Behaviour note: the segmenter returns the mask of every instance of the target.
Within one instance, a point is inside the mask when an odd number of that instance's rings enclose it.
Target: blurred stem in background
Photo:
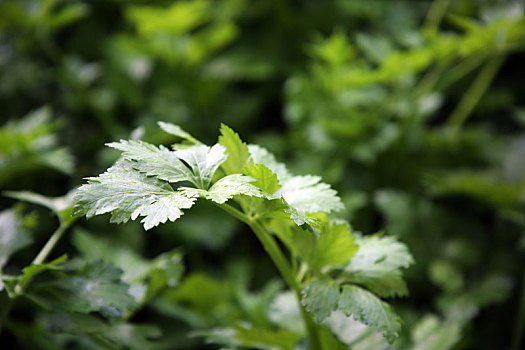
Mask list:
[[[60,225],[57,229],[51,236],[44,246],[32,262],[31,265],[38,265],[43,264],[56,245],[60,240],[71,224],[72,224],[73,220],[71,220],[60,224]],[[31,278],[24,280],[24,283],[19,283],[15,288],[15,296],[9,296],[5,303],[2,307],[0,311],[0,334],[1,334],[3,327],[6,322],[12,307],[14,299],[18,296],[24,294],[24,289],[31,283]]]
[[[496,56],[487,61],[482,69],[467,91],[463,96],[461,100],[446,122],[453,132],[459,130],[480,100],[490,85],[499,70],[505,59],[505,56]]]
[[[449,7],[450,0],[434,0],[427,15],[425,22],[424,27],[432,31],[437,31],[437,30],[442,19],[446,12],[448,5]]]

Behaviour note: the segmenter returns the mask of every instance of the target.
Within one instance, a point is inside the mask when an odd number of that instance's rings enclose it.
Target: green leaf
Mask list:
[[[432,282],[448,293],[458,292],[464,289],[465,282],[464,277],[460,269],[454,262],[447,259],[437,259],[429,264],[429,277]]]
[[[147,38],[159,33],[168,34],[176,36],[186,33],[209,21],[212,8],[212,2],[205,0],[198,1],[174,3],[169,6],[131,6],[127,8],[126,15],[129,21],[136,26],[139,33]]]
[[[164,348],[157,344],[154,340],[162,335],[161,331],[157,326],[145,324],[120,323],[109,326],[106,330],[102,332],[102,336],[120,348],[135,350],[151,349]]]
[[[261,191],[250,183],[255,181],[253,178],[239,174],[233,174],[222,178],[212,185],[210,189],[208,190],[199,189],[184,187],[178,189],[186,196],[190,198],[198,197],[202,197],[220,204],[224,203],[235,196],[240,195],[262,197]]]
[[[207,325],[216,324],[217,320],[221,320],[227,318],[236,317],[238,311],[232,308],[231,302],[234,292],[230,284],[226,281],[222,281],[216,280],[205,274],[200,272],[195,272],[186,277],[177,288],[169,289],[162,294],[161,303],[161,312],[170,312],[171,307],[171,312],[175,317],[184,319],[191,324],[201,327]],[[173,304],[179,306],[178,308],[172,308]]]
[[[385,220],[385,231],[392,235],[396,235],[400,237],[413,231],[418,229],[417,225],[420,220],[424,220],[428,218],[433,209],[430,203],[422,198],[418,198],[410,195],[408,193],[394,190],[380,190],[375,193],[374,198],[375,205],[380,209]]]
[[[129,294],[129,286],[121,280],[122,271],[116,268],[112,265],[99,260],[94,262],[88,263],[83,267],[66,277],[54,281],[43,283],[34,287],[38,295],[42,295],[46,301],[50,302],[56,307],[63,310],[71,312],[89,313],[97,310],[106,316],[115,317],[120,317],[127,311],[133,309],[136,305],[135,299]]]
[[[159,179],[174,183],[184,181],[190,181],[197,187],[203,189],[207,189],[217,168],[226,160],[225,148],[221,145],[217,144],[210,148],[204,145],[198,145],[175,151],[171,151],[163,146],[158,147],[154,145],[141,141],[129,141],[121,140],[120,143],[109,143],[108,146],[122,151],[125,158],[133,162],[133,167],[139,171],[148,175],[158,177]]]
[[[227,174],[234,174],[241,173],[245,166],[249,165],[250,153],[246,144],[242,141],[237,133],[225,124],[221,124],[219,140],[219,144],[224,146],[229,155],[227,160],[221,165]]]
[[[339,286],[335,283],[329,280],[319,280],[310,283],[302,290],[302,303],[308,311],[312,313],[319,322],[321,322],[325,319],[330,316],[331,312],[335,310],[338,306],[339,300]]]
[[[178,283],[183,271],[182,261],[182,254],[176,250],[162,254],[152,260],[147,260],[128,247],[121,244],[117,244],[113,241],[92,235],[83,230],[75,230],[73,237],[73,244],[86,260],[97,260],[101,259],[114,265],[123,271],[122,280],[126,283],[130,285],[129,291],[138,302],[144,302],[150,297],[166,286],[173,287]]]
[[[286,221],[290,217],[285,212],[289,207],[282,200],[273,196],[273,193],[279,189],[280,185],[276,175],[272,171],[262,164],[252,164],[243,168],[243,173],[255,180],[251,183],[258,187],[263,198],[239,198],[238,201],[241,207],[246,211],[254,213],[260,217],[266,217],[275,218],[276,214],[281,215]]]
[[[107,146],[117,149],[123,152],[123,157],[130,161],[134,161],[132,164],[135,169],[148,175],[158,177],[159,179],[174,183],[184,181],[195,181],[195,177],[191,170],[177,157],[176,153],[161,145],[160,147],[141,141],[130,140],[130,141],[121,140],[118,144],[117,142],[107,144]]]
[[[59,125],[57,122],[52,122],[52,112],[50,108],[43,107],[30,112],[22,118],[8,123],[0,127],[0,166],[0,183],[11,180],[22,171],[30,171],[41,166],[49,167],[67,174],[71,174],[73,167],[73,158],[67,149],[58,147],[58,138],[55,132]]]
[[[336,336],[339,341],[347,345],[343,348],[347,350],[350,345],[352,350],[384,350],[391,349],[386,339],[372,328],[364,325],[362,323],[355,320],[350,316],[345,315],[342,311],[338,309],[331,313],[331,315],[322,323],[326,328],[330,330],[333,335]]]
[[[412,331],[413,344],[412,349],[423,350],[448,350],[453,348],[461,339],[461,333],[462,327],[461,323],[453,320],[442,320],[434,315],[427,315],[420,320],[415,326]]]
[[[181,301],[195,304],[200,306],[203,310],[209,309],[219,304],[225,295],[226,291],[223,284],[202,273],[193,273],[185,278],[180,286],[176,289],[169,292],[168,296],[171,301]]]
[[[76,229],[72,236],[72,241],[74,246],[81,254],[84,259],[88,261],[103,260],[110,263],[123,270],[122,280],[129,284],[132,284],[143,279],[148,273],[148,262],[137,253],[131,249],[121,244],[116,244],[115,241],[93,235],[82,229]]]
[[[309,232],[294,232],[294,239],[299,253],[303,261],[307,262],[310,268],[314,271],[319,271],[327,266],[348,264],[352,256],[357,252],[358,248],[347,224],[327,221],[321,225],[319,231],[319,238]]]
[[[108,212],[112,213],[112,222],[125,222],[141,215],[145,217],[142,221],[146,230],[169,220],[173,221],[182,215],[181,209],[190,208],[197,197],[203,197],[221,204],[237,195],[243,195],[251,197],[263,197],[260,189],[250,182],[254,182],[263,187],[264,197],[273,201],[270,205],[262,201],[244,202],[240,205],[260,209],[259,216],[274,218],[286,214],[298,225],[315,225],[316,220],[307,215],[310,213],[340,210],[343,206],[335,191],[314,176],[290,176],[283,165],[279,164],[269,152],[259,147],[252,147],[258,159],[262,159],[279,173],[274,173],[263,165],[248,167],[246,172],[253,173],[257,178],[237,174],[233,174],[220,179],[210,188],[211,181],[215,172],[227,159],[226,148],[218,143],[211,147],[200,145],[172,151],[162,146],[158,147],[141,141],[121,141],[108,146],[121,150],[126,161],[121,161],[97,178],[89,178],[88,184],[81,187],[76,197],[77,201],[73,214],[84,214],[88,217]],[[248,159],[247,149],[238,136],[224,125],[222,141],[233,150],[235,167],[240,168]],[[160,179],[170,182],[190,181],[196,188],[181,187],[177,193]],[[280,177],[286,181],[281,188],[279,184]],[[227,167],[233,168],[232,162]]]
[[[195,138],[190,134],[184,130],[179,126],[174,124],[161,121],[159,121],[158,124],[161,128],[163,130],[168,133],[178,137],[191,143],[197,145],[201,144],[201,142]]]
[[[298,334],[305,334],[305,329],[300,310],[296,294],[292,290],[287,290],[276,295],[271,304],[268,310],[268,317],[274,324]]]
[[[378,295],[386,298],[399,296],[399,297],[408,295],[408,290],[405,282],[402,276],[402,272],[398,270],[393,270],[389,273],[385,273],[382,271],[369,271],[365,273],[358,273],[351,276],[348,280],[366,287]]]
[[[265,192],[268,196],[272,196],[275,192],[281,188],[279,181],[276,174],[263,164],[253,164],[243,168],[242,171],[245,175],[249,176],[255,179],[253,184]]]
[[[39,160],[42,164],[65,174],[70,175],[74,172],[74,158],[67,148],[61,147],[60,148],[54,149],[39,155]]]
[[[339,285],[330,280],[317,280],[306,285],[302,292],[302,302],[306,309],[313,314],[318,322],[322,324],[330,322],[329,318],[335,310],[340,310],[347,316],[352,315],[355,320],[373,327],[382,333],[389,342],[393,342],[399,335],[401,327],[401,320],[394,312],[389,305],[370,292],[357,286],[351,285],[343,285],[341,292]]]
[[[318,336],[320,344],[321,344],[320,348],[322,349],[339,350],[347,350],[350,348],[349,347],[340,341],[330,330],[323,328],[319,328],[317,331]]]
[[[133,164],[126,160],[121,160],[97,178],[88,178],[88,184],[81,186],[75,196],[76,201],[73,214],[85,214],[87,218],[106,213],[111,213],[111,222],[118,223],[126,222],[130,219],[134,220],[141,215],[145,218],[141,221],[147,230],[168,220],[174,221],[184,214],[180,209],[189,209],[193,204],[196,198],[189,198],[180,193],[173,190],[170,185],[157,179],[142,174],[133,168]]]
[[[499,303],[507,299],[512,288],[512,282],[507,276],[503,276],[499,274],[494,274],[486,277],[478,282],[473,286],[459,293],[455,293],[445,294],[438,298],[437,303],[439,307],[448,318],[455,320],[464,321],[472,319],[479,313],[480,309],[489,305]]]
[[[356,286],[350,285],[346,285],[342,287],[342,292],[339,301],[338,308],[344,312],[348,316],[352,315],[354,319],[367,325],[372,326],[382,333],[391,344],[399,335],[401,328],[402,321],[394,312],[389,305],[381,300],[370,292]]]
[[[274,155],[264,148],[260,146],[256,145],[248,145],[249,152],[255,164],[263,164],[273,172],[275,173],[277,177],[281,184],[286,181],[292,176],[284,164],[277,161]]]
[[[13,209],[9,209],[0,212],[0,270],[8,261],[12,254],[30,244],[31,240],[27,227],[25,227],[23,219],[17,211]]]
[[[50,22],[50,26],[55,30],[63,27],[84,17],[89,13],[89,9],[88,5],[81,3],[72,3],[58,10],[52,16],[49,20]]]
[[[301,211],[296,208],[291,206],[282,198],[282,205],[284,205],[283,211],[294,221],[296,225],[301,226],[305,225],[305,224],[313,227],[317,225],[317,221],[314,218],[310,217],[305,213]]]
[[[348,345],[352,345],[352,349],[389,349],[387,341],[378,333],[374,329],[365,326],[361,323],[346,315],[340,310],[336,309],[335,311],[331,311],[330,315],[322,321],[322,325],[326,327],[326,330],[319,328],[318,331],[324,330],[327,334],[320,333],[324,349],[348,349]],[[291,291],[287,291],[277,295],[270,306],[268,313],[270,319],[274,324],[299,334],[306,335],[303,322],[302,322],[300,309],[295,294]],[[338,340],[334,339],[335,335]],[[340,345],[347,344],[344,346]]]
[[[91,315],[72,313],[57,312],[50,315],[43,316],[40,321],[54,334],[69,334],[87,337],[93,339],[99,348],[105,344],[103,348],[112,349],[119,348],[143,350],[144,349],[154,349],[158,347],[154,339],[160,337],[161,332],[157,327],[143,324],[119,323],[108,323],[98,317]],[[104,343],[99,343],[102,338]]]
[[[188,164],[192,170],[194,175],[195,184],[201,184],[200,188],[207,189],[215,172],[218,168],[227,158],[224,147],[220,144],[216,144],[211,147],[202,145],[196,146],[181,150],[175,152],[177,156]]]
[[[275,193],[271,193],[273,197],[282,198],[284,206],[277,206],[276,211],[284,211],[300,226],[306,223],[312,225],[316,222],[305,214],[311,213],[337,211],[344,208],[342,203],[335,190],[331,189],[329,185],[321,182],[321,178],[317,176],[292,176],[283,164],[276,161],[275,156],[265,149],[256,145],[249,145],[248,147],[253,160],[255,164],[262,164],[275,174],[281,186]],[[275,180],[270,178],[270,174],[267,171],[264,175],[261,169],[252,169],[252,171],[260,172],[267,184],[261,183],[270,189],[276,187]]]
[[[55,271],[62,270],[60,264],[67,260],[67,255],[64,255],[48,263],[42,264],[32,264],[22,269],[22,274],[18,276],[9,276],[9,278],[2,277],[4,286],[10,297],[15,297],[24,294],[26,287],[34,277],[46,271],[53,270]]]
[[[403,296],[408,293],[406,285],[402,277],[401,268],[407,268],[413,263],[413,259],[406,246],[402,243],[398,242],[392,237],[381,237],[377,236],[371,236],[358,238],[356,242],[359,246],[359,249],[345,268],[344,273],[348,280],[365,286],[382,297]]]
[[[182,259],[183,257],[182,253],[177,249],[161,254],[151,261],[150,269],[147,276],[149,279],[148,293],[147,297],[149,298],[156,294],[166,287],[173,288],[179,284],[184,272],[184,267]]]
[[[50,314],[43,314],[38,321],[43,323],[48,326],[50,331],[55,334],[65,333],[70,334],[93,334],[102,332],[110,326],[101,318],[91,314],[69,313],[58,311],[56,311]]]
[[[62,270],[62,267],[58,266],[67,260],[67,255],[65,254],[61,256],[48,263],[42,264],[33,264],[26,267],[22,269],[22,275],[19,277],[18,282],[21,286],[25,286],[37,275],[45,271],[52,270]]]
[[[267,201],[268,205],[267,212],[263,213],[265,217],[273,219],[283,219],[287,220],[292,219],[296,226],[300,226],[307,225],[311,227],[315,227],[318,223],[317,219],[289,205],[283,198],[279,198],[281,199]]]
[[[331,189],[329,185],[321,182],[321,178],[317,176],[305,175],[307,176],[293,176],[282,184],[282,186],[274,195],[278,197],[282,196],[290,206],[298,210],[306,213],[310,213],[338,211],[344,208],[342,203],[335,190]]]
[[[439,195],[456,194],[460,194],[470,196],[502,208],[511,208],[516,207],[524,203],[525,193],[525,181],[515,182],[508,181],[504,182],[494,174],[477,171],[458,171],[447,173],[435,174],[428,177],[428,181],[432,190]]]
[[[301,336],[286,330],[281,329],[275,330],[257,328],[249,324],[244,323],[235,327],[221,328],[217,328],[206,331],[194,332],[193,335],[198,336],[205,337],[208,343],[214,343],[224,346],[249,349],[274,350],[276,349],[293,350],[301,338]]]

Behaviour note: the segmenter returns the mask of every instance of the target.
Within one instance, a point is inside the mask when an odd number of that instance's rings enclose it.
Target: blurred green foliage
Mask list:
[[[84,221],[70,215],[71,199],[66,194],[82,183],[82,178],[103,172],[118,156],[102,144],[129,138],[170,145],[179,137],[161,132],[155,125],[159,119],[178,124],[201,140],[211,144],[221,121],[231,126],[248,141],[259,143],[289,163],[294,173],[320,175],[337,189],[346,207],[340,214],[365,238],[380,230],[406,244],[416,262],[406,272],[406,285],[380,256],[371,272],[392,278],[392,290],[373,290],[382,296],[409,294],[392,302],[404,322],[399,339],[391,345],[342,313],[333,312],[323,321],[336,337],[320,334],[322,344],[329,349],[486,349],[523,347],[525,320],[524,280],[525,212],[525,91],[524,86],[525,6],[518,0],[351,1],[241,0],[128,1],[106,0],[3,0],[0,9],[0,191],[11,191],[1,198],[0,231],[0,343],[8,348],[47,349],[138,348],[200,349],[217,347],[204,343],[203,336],[230,348],[290,348],[297,340],[298,308],[277,279],[277,272],[248,230],[203,202],[178,221],[144,232],[140,224],[110,225],[104,217]],[[113,305],[103,305],[88,298],[45,305],[58,290],[71,291],[93,280],[104,280],[100,294],[128,287],[129,296],[115,299]],[[62,239],[47,261],[28,266],[57,227]],[[344,272],[356,278],[362,270],[355,266]],[[23,292],[14,287],[25,286],[28,297],[8,299]],[[369,256],[382,253],[369,242]],[[366,280],[367,288],[374,289],[374,280]],[[55,260],[67,252],[68,261]],[[30,204],[16,204],[15,198]]]

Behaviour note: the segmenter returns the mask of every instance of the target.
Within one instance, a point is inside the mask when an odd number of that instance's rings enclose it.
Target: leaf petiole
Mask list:
[[[320,349],[321,347],[317,332],[317,327],[313,321],[311,316],[305,309],[301,302],[301,289],[294,276],[291,268],[287,260],[275,240],[259,221],[253,221],[249,225],[259,240],[279,271],[281,275],[290,288],[295,292],[301,312],[301,315],[305,324],[312,349]]]
[[[67,224],[61,223],[55,232],[51,236],[39,253],[35,258],[31,264],[31,265],[35,265],[42,264],[46,259],[51,252],[62,237],[66,231],[70,224],[66,223]]]
[[[73,221],[67,221],[65,222],[61,222],[59,226],[51,236],[44,246],[35,258],[30,265],[39,265],[43,263],[47,258],[56,245],[60,240],[69,227]],[[15,288],[16,295],[22,295],[24,292],[24,290],[31,281],[31,278],[29,278],[20,283],[18,283]]]
[[[226,203],[220,204],[213,202],[217,206],[247,225],[251,225],[250,224],[252,220],[245,214],[237,209]]]
[[[263,247],[287,284],[295,293],[299,303],[302,317],[306,327],[311,344],[311,349],[320,349],[321,347],[317,332],[316,326],[311,317],[301,304],[301,289],[294,276],[292,268],[275,240],[259,221],[249,217],[245,214],[237,209],[225,203],[223,204],[214,203],[219,207],[241,221],[249,226],[263,246]]]

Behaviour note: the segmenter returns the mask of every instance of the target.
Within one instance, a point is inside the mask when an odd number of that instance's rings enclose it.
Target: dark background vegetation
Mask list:
[[[407,244],[417,263],[406,273],[410,296],[393,302],[405,321],[402,339],[394,347],[413,348],[415,330],[425,317],[435,317],[442,327],[454,328],[440,349],[519,349],[525,314],[523,300],[525,168],[525,22],[523,1],[460,0],[410,1],[219,0],[215,1],[5,0],[0,5],[0,190],[28,190],[50,196],[61,196],[82,184],[82,178],[102,173],[118,156],[102,144],[134,135],[151,142],[169,144],[174,139],[160,132],[155,123],[160,120],[178,124],[206,143],[215,143],[220,122],[231,126],[248,142],[262,144],[288,164],[295,173],[320,175],[338,191],[347,206],[341,216],[350,221],[354,230],[369,234],[382,230]],[[203,204],[177,222],[144,232],[140,224],[112,225],[105,216],[79,221],[71,231],[82,229],[130,248],[147,259],[179,246],[183,250],[187,276],[204,273],[232,300],[235,288],[258,291],[278,275],[254,237],[242,226]],[[229,317],[219,317],[195,300],[181,298],[179,309],[160,312],[161,306],[146,308],[132,319],[162,328],[167,348],[204,348],[200,339],[185,337],[198,318],[205,326],[222,326],[240,318],[234,302],[224,301]],[[39,224],[33,227],[34,244],[17,254],[8,267],[14,270],[31,261],[57,224],[47,211],[28,204],[23,210],[35,214]],[[9,316],[29,334],[39,334],[36,308],[22,301]],[[10,349],[44,347],[37,336],[23,340],[24,335],[8,329],[0,336],[0,343]],[[56,249],[55,256],[67,252],[73,257],[77,249],[68,236]],[[18,125],[31,113],[41,113],[44,119],[25,129]],[[16,204],[15,199],[0,198],[2,210]],[[42,143],[31,143],[42,135],[50,139]]]

